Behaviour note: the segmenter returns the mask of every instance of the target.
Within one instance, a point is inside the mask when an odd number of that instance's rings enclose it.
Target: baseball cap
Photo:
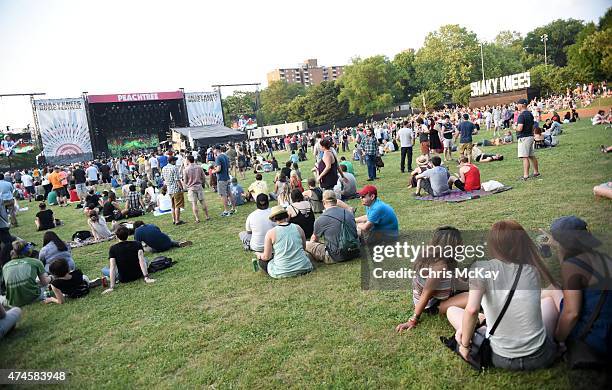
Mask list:
[[[364,196],[369,194],[377,196],[377,188],[373,185],[367,185],[357,192],[360,196]]]
[[[600,240],[595,237],[588,231],[587,224],[585,221],[575,216],[565,216],[557,219],[552,223],[550,228],[552,236],[559,244],[565,248],[578,250],[583,249],[589,249],[600,246],[602,244]]]
[[[515,103],[520,104],[526,105],[528,104],[528,100],[523,98],[521,99],[520,99]]]

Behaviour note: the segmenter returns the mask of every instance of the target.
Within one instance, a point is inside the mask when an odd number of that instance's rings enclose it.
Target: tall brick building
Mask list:
[[[317,59],[309,59],[296,68],[275,69],[267,74],[268,83],[275,81],[284,80],[291,84],[292,83],[299,83],[307,86],[320,84],[322,81],[335,80],[341,76],[343,72],[343,66],[332,66],[328,67],[322,66],[318,66]]]

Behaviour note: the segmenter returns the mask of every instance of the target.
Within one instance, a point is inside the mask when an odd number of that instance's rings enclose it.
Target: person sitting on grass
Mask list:
[[[50,284],[54,296],[46,298],[43,302],[48,304],[51,303],[62,304],[66,302],[66,298],[71,298],[71,299],[83,297],[89,293],[89,280],[80,270],[76,269],[71,270],[71,269],[67,260],[63,258],[59,258],[50,263],[49,270],[53,278]]]
[[[608,181],[608,182],[603,183],[594,187],[593,189],[593,193],[596,199],[605,198],[612,199],[612,181]]]
[[[323,194],[323,202],[325,210],[321,216],[315,221],[313,232],[306,244],[306,250],[315,261],[323,262],[327,264],[351,260],[359,256],[359,250],[353,246],[347,247],[342,245],[352,244],[349,242],[341,242],[341,237],[343,233],[343,225],[347,226],[346,230],[352,239],[352,243],[358,243],[358,235],[354,215],[351,211],[338,207],[336,193],[331,190],[326,190]],[[320,242],[321,238],[325,240],[325,244]]]
[[[515,291],[502,318],[498,323],[495,333],[489,338],[491,353],[489,359],[494,367],[512,370],[532,370],[551,366],[558,357],[557,347],[553,341],[554,321],[544,316],[550,309],[541,306],[550,304],[541,300],[541,277],[554,284],[552,277],[542,262],[538,249],[521,225],[511,219],[494,223],[488,235],[487,242],[488,251],[494,258],[490,260],[477,261],[472,264],[472,270],[480,270],[482,276],[470,278],[467,302],[465,309],[454,306],[447,308],[447,318],[452,326],[456,329],[455,338],[459,346],[458,351],[462,359],[468,359],[475,331],[484,336],[489,334],[490,328],[498,319],[501,309],[505,305],[514,282],[518,281]],[[479,313],[482,306],[487,325],[480,325]],[[492,272],[499,272],[495,278],[484,276]]]
[[[420,270],[427,270],[428,273],[435,272],[452,271],[458,266],[457,260],[453,257],[445,257],[444,252],[438,253],[431,253],[423,254],[416,259],[413,266],[416,276],[412,280],[414,312],[407,322],[397,325],[396,330],[398,332],[415,328],[419,322],[422,313],[435,314],[446,314],[447,309],[452,305],[463,309],[467,302],[468,292],[459,292],[457,287],[460,281],[451,278],[441,277],[423,277]],[[429,245],[433,247],[446,248],[457,248],[464,244],[459,230],[450,226],[444,226],[436,229]],[[464,289],[467,290],[467,282]]]
[[[323,207],[322,196],[323,192],[321,188],[317,186],[315,178],[309,178],[308,183],[309,189],[303,192],[304,199],[308,200],[310,202],[312,209],[314,213],[322,213],[324,209]]]
[[[123,214],[128,218],[140,216],[144,214],[145,205],[141,195],[136,189],[136,186],[133,184],[129,184],[129,192],[127,196],[125,207]]]
[[[41,202],[39,205],[39,211],[36,215],[35,220],[35,224],[38,231],[42,231],[54,228],[62,224],[60,220],[54,218],[54,214],[52,210],[48,209],[45,202]]]
[[[172,207],[172,202],[171,198],[169,194],[167,194],[167,188],[165,185],[161,187],[160,193],[157,197],[157,211],[161,213],[167,213],[171,211]]]
[[[361,199],[361,203],[366,209],[366,214],[355,219],[359,236],[364,242],[369,243],[397,239],[399,232],[399,226],[397,216],[393,208],[378,198],[376,186],[370,185],[365,185],[358,193]]]
[[[245,231],[240,232],[239,236],[245,250],[251,250],[257,252],[263,252],[264,248],[264,239],[267,232],[276,226],[269,218],[270,212],[268,195],[264,193],[259,193],[255,200],[257,209],[248,216],[245,223]]]
[[[48,193],[46,201],[48,205],[53,206],[58,205],[58,196],[56,191],[52,190]]]
[[[143,278],[145,283],[153,283],[156,281],[149,277],[147,265],[142,245],[136,241],[128,241],[130,231],[127,227],[121,226],[117,229],[116,235],[119,242],[111,246],[109,250],[109,267],[102,268],[102,274],[110,279],[110,287],[102,292],[105,294],[114,291],[117,280],[122,283],[131,282]]]
[[[450,175],[446,167],[441,166],[441,158],[438,156],[434,156],[431,160],[434,168],[426,170],[422,173],[415,176],[417,180],[417,188],[414,196],[421,196],[420,191],[422,189],[426,191],[430,195],[436,197],[445,195],[449,193],[450,189],[448,185],[448,182]]]
[[[304,232],[305,236],[309,238],[312,235],[315,219],[314,213],[309,202],[304,199],[302,192],[298,189],[293,189],[290,194],[291,198],[291,204],[287,207],[287,211],[290,218],[289,222],[296,224],[301,227]]]
[[[49,272],[50,264],[57,259],[62,258],[68,263],[71,272],[76,267],[71,252],[70,248],[54,231],[47,231],[43,236],[42,247],[38,255],[38,259],[42,262],[47,272]]]
[[[21,309],[18,307],[13,307],[7,310],[6,310],[2,304],[0,304],[0,340],[7,334],[14,329],[17,323],[21,317]]]
[[[345,177],[338,177],[338,181],[333,190],[339,195],[340,195],[340,199],[345,200],[354,199],[357,195],[357,184],[355,176],[349,172],[347,166],[341,164],[340,167]]]
[[[69,191],[69,198],[68,202],[71,203],[78,203],[81,201],[78,194],[76,190],[76,186],[75,185],[71,185]]]
[[[84,208],[92,209],[96,209],[102,206],[102,203],[100,195],[96,193],[95,187],[92,186],[89,190],[87,196],[85,197],[85,201]]]
[[[89,211],[88,216],[88,225],[93,238],[96,241],[107,239],[111,237],[113,233],[109,229],[103,216],[101,217],[95,209]]]
[[[289,204],[290,198],[290,187],[286,176],[281,175],[278,180],[275,184],[275,196],[277,201],[279,205],[283,205],[284,206]]]
[[[236,206],[244,205],[245,201],[245,194],[244,190],[242,186],[238,184],[238,181],[236,177],[231,178],[230,189],[230,195],[232,200],[232,204]]]
[[[113,221],[115,221],[123,219],[127,213],[125,210],[121,210],[121,206],[117,201],[115,192],[111,191],[108,194],[108,198],[104,202],[102,206],[102,214],[104,218]]]
[[[167,251],[175,247],[184,247],[194,244],[190,241],[182,241],[180,242],[172,240],[169,236],[161,231],[159,227],[153,224],[146,224],[142,221],[134,221],[133,227],[134,229],[134,240],[142,244],[145,251],[154,253]]]
[[[34,302],[43,300],[46,287],[49,283],[50,279],[44,268],[43,264],[37,259],[31,257],[31,248],[30,244],[22,240],[17,240],[12,243],[11,260],[4,264],[2,271],[2,277],[6,287],[6,297],[10,306],[23,306]]]
[[[297,276],[306,274],[312,271],[313,267],[308,255],[305,251],[306,239],[303,230],[297,225],[289,222],[289,216],[286,210],[282,206],[278,205],[273,207],[270,213],[269,219],[275,222],[276,226],[267,232],[264,241],[264,248],[263,253],[257,253],[258,264],[262,271],[273,278],[283,278]]]
[[[263,180],[263,176],[258,172],[255,177],[255,181],[249,185],[248,190],[248,200],[255,200],[259,194],[264,194],[268,195],[268,188],[267,183]]]
[[[449,188],[452,188],[453,184],[454,184],[456,188],[462,191],[475,191],[481,189],[480,173],[479,169],[473,164],[468,161],[467,157],[463,156],[460,158],[459,171],[459,177],[451,176],[448,181]]]
[[[416,161],[417,167],[411,172],[411,176],[410,181],[408,188],[417,188],[417,192],[419,191],[418,184],[419,184],[416,176],[424,172],[429,169],[433,168],[426,155],[422,155],[417,157]]]

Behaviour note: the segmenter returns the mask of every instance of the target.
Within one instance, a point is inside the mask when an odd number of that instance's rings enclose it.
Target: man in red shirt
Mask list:
[[[480,171],[474,164],[470,163],[467,157],[464,156],[460,158],[459,171],[459,178],[452,176],[449,179],[449,189],[454,184],[456,188],[462,191],[473,191],[481,189],[480,175]]]

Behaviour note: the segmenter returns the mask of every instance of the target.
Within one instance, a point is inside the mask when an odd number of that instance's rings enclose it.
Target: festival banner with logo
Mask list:
[[[189,126],[203,126],[217,124],[223,125],[223,118],[222,107],[220,97],[217,92],[189,92],[185,94],[185,98],[189,122]]]
[[[56,164],[61,164],[93,159],[93,154],[84,100],[80,98],[67,98],[65,99],[53,99],[35,100],[35,106],[43,148],[43,153],[49,163]]]

